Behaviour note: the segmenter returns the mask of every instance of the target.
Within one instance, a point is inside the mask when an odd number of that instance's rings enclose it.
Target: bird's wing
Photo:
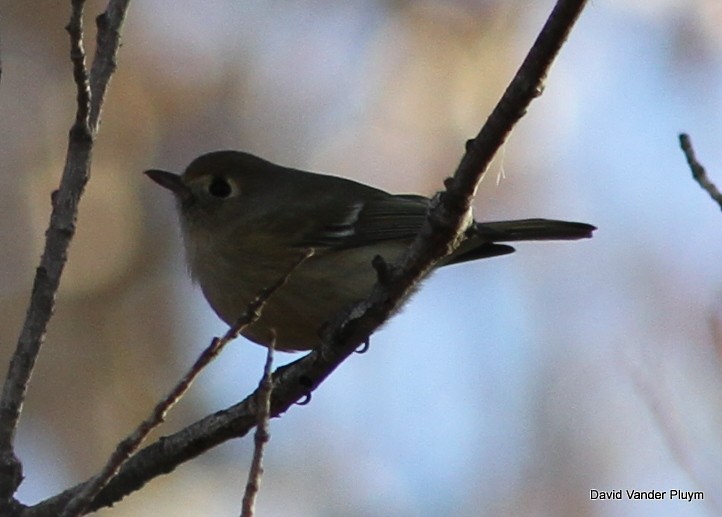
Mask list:
[[[423,196],[409,195],[385,195],[362,202],[352,204],[341,210],[335,209],[331,218],[324,224],[320,224],[308,229],[296,244],[300,246],[306,246],[338,248],[349,248],[367,246],[381,241],[396,240],[407,240],[413,238],[422,226],[426,216],[429,200]]]

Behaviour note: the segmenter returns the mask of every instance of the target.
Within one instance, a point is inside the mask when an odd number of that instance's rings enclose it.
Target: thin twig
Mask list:
[[[109,0],[106,10],[96,18],[97,35],[96,40],[96,50],[90,72],[90,87],[92,102],[91,101],[89,121],[90,126],[94,132],[98,132],[104,97],[111,78],[117,67],[117,56],[121,43],[121,33],[130,0]]]
[[[113,477],[127,460],[135,453],[148,435],[163,422],[168,412],[188,390],[195,379],[208,364],[217,357],[226,345],[238,336],[243,329],[257,320],[260,316],[263,308],[270,297],[287,282],[292,273],[306,260],[312,255],[312,251],[306,251],[277,282],[263,290],[249,305],[233,326],[221,337],[215,337],[177,384],[173,388],[155,407],[149,417],[140,424],[132,434],[120,442],[100,473],[87,483],[83,490],[69,501],[61,516],[66,517],[74,517],[82,514],[87,506]]]
[[[22,467],[14,452],[14,438],[29,380],[46,333],[47,324],[53,312],[56,292],[67,257],[67,248],[74,234],[77,203],[87,179],[92,141],[87,122],[89,105],[89,94],[82,39],[83,35],[82,20],[84,0],[73,0],[70,21],[66,28],[70,36],[72,61],[77,94],[76,119],[71,129],[68,153],[60,187],[52,196],[53,208],[46,238],[45,249],[35,276],[30,302],[15,352],[11,359],[0,401],[0,514],[22,479]]]
[[[86,138],[90,138],[90,132],[89,119],[91,99],[88,72],[86,65],[86,55],[83,42],[84,32],[83,23],[83,19],[85,0],[72,0],[72,11],[70,20],[68,24],[65,28],[70,36],[71,49],[70,56],[73,66],[73,75],[76,88],[76,96],[77,108],[75,125],[72,131],[79,131]]]
[[[708,177],[705,168],[697,160],[690,138],[687,134],[682,133],[679,136],[680,145],[682,149],[692,173],[693,177],[698,183],[722,209],[722,194]]]
[[[450,250],[459,234],[478,181],[494,155],[532,100],[541,90],[541,85],[549,67],[585,4],[587,0],[559,0],[520,69],[474,143],[470,144],[453,179],[447,183],[447,192],[436,199],[426,224],[408,252],[399,263],[390,265],[383,285],[377,284],[368,299],[356,305],[342,317],[334,320],[325,334],[326,343],[322,351],[315,350],[299,360],[279,368],[273,373],[274,387],[271,399],[271,417],[278,416],[317,387],[347,357],[366,340],[370,334],[384,322],[437,260]],[[231,438],[243,436],[257,425],[256,404],[257,390],[243,401],[225,410],[217,412],[158,442],[151,444],[133,456],[91,504],[92,510],[113,504],[129,493],[140,488],[150,479],[169,472],[180,464]],[[24,511],[23,517],[38,517],[57,508],[85,486],[85,482]]]
[[[19,504],[11,498],[22,478],[22,467],[14,452],[14,439],[30,377],[45,337],[47,326],[54,310],[56,294],[67,258],[68,247],[75,233],[78,205],[89,176],[93,143],[97,130],[97,120],[93,121],[91,113],[94,106],[102,106],[106,89],[99,90],[97,94],[90,94],[88,85],[96,81],[107,85],[111,71],[104,71],[108,77],[89,77],[85,64],[82,20],[84,0],[72,0],[72,12],[67,29],[69,33],[77,102],[76,117],[70,132],[65,165],[59,187],[52,195],[52,209],[43,252],[34,280],[28,309],[15,351],[11,359],[0,400],[0,514],[7,514]],[[119,32],[128,2],[110,0],[110,4],[120,6],[108,30]],[[119,41],[109,40],[107,44],[97,49],[96,56],[105,54],[116,55]]]
[[[265,445],[270,439],[269,427],[270,413],[270,404],[273,385],[272,373],[273,355],[275,344],[275,335],[268,346],[267,355],[262,378],[257,391],[258,395],[257,425],[254,435],[254,451],[242,503],[241,517],[253,517],[255,510],[255,502],[259,490],[263,472],[262,462]]]

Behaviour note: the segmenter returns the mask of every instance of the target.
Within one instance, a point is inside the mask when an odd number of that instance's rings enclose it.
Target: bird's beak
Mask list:
[[[171,191],[176,197],[182,201],[186,201],[192,197],[192,191],[183,182],[180,175],[161,170],[151,169],[144,172],[148,177],[161,186]]]

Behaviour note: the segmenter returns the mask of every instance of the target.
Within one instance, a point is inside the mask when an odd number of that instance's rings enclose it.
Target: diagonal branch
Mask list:
[[[715,202],[722,208],[722,194],[715,185],[709,178],[703,165],[697,159],[689,136],[683,133],[679,135],[680,145],[682,149],[692,173],[693,178],[695,179],[702,189],[706,191]]]
[[[586,3],[586,0],[559,0],[525,60],[478,136],[467,144],[467,150],[453,178],[446,181],[446,191],[435,198],[427,222],[408,251],[398,263],[384,268],[387,274],[374,288],[369,298],[338,317],[327,329],[323,347],[290,364],[277,369],[273,375],[273,390],[271,398],[271,416],[277,417],[314,389],[382,324],[437,261],[453,249],[468,216],[469,207],[478,182],[495,154],[530,103],[541,91],[543,80],[550,66]],[[89,508],[94,509],[113,504],[157,476],[169,472],[182,463],[229,439],[246,435],[257,423],[257,391],[239,403],[205,418],[176,433],[146,447],[131,458],[91,504]],[[25,517],[51,515],[86,485],[81,484],[22,512]]]
[[[139,425],[134,432],[120,443],[100,473],[84,486],[82,491],[74,495],[63,510],[61,517],[75,517],[83,514],[84,510],[103,488],[117,473],[122,466],[137,450],[150,433],[163,422],[169,410],[180,400],[203,369],[217,357],[228,343],[236,338],[244,328],[253,323],[259,318],[262,310],[269,298],[286,283],[294,271],[307,259],[312,255],[312,250],[307,250],[277,282],[262,291],[249,305],[233,326],[232,325],[222,338],[214,338],[208,347],[203,351],[189,370],[173,388],[155,407],[150,416]]]
[[[0,514],[5,515],[5,510],[18,506],[11,498],[22,479],[22,467],[14,452],[14,439],[29,380],[46,333],[47,326],[54,309],[56,294],[67,258],[67,250],[74,235],[79,201],[89,177],[93,143],[97,130],[97,120],[106,88],[92,90],[93,83],[107,85],[112,70],[93,70],[89,77],[85,64],[82,20],[84,0],[72,0],[72,14],[67,28],[71,43],[71,57],[77,95],[76,120],[71,128],[65,164],[59,187],[52,195],[52,211],[40,264],[37,268],[25,321],[10,363],[0,399]],[[105,29],[116,34],[120,29],[128,2],[110,0],[108,11],[117,13]],[[96,52],[96,60],[105,55],[116,56],[119,40],[108,38]],[[92,113],[97,106],[95,120]],[[107,77],[96,77],[104,72]]]

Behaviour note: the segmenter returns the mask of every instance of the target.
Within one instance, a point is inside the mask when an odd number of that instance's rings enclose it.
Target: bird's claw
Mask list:
[[[370,346],[370,338],[367,338],[355,351],[355,353],[359,354],[363,354],[367,352]]]

